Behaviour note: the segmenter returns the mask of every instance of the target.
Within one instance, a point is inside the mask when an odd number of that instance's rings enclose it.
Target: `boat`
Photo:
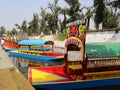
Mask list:
[[[18,49],[19,45],[18,46],[17,42],[12,41],[8,40],[5,40],[3,47],[5,51],[6,50],[7,51],[14,50]]]
[[[47,61],[45,62],[51,61],[55,61],[60,60],[64,58],[64,54],[54,52],[54,42],[52,41],[38,40],[22,40],[18,42],[19,46],[18,50],[15,50],[9,51],[9,55],[17,57],[22,58],[29,60],[38,62],[43,61]]]
[[[66,37],[67,39],[65,43],[65,50],[64,61],[64,65],[58,66],[39,67],[29,67],[28,74],[28,79],[29,83],[35,87],[35,89],[55,90],[76,90],[74,89],[86,90],[90,89],[95,90],[99,88],[103,88],[104,89],[109,87],[118,87],[120,90],[120,58],[118,57],[110,57],[88,58],[85,51],[85,36],[86,30],[85,25],[85,20],[81,20],[81,24],[80,21],[73,22],[65,26],[68,28],[66,29],[67,31]],[[115,88],[114,88],[114,90],[117,89]]]

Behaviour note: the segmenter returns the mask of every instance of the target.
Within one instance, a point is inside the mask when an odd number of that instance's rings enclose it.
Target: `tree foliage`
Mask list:
[[[85,15],[87,18],[87,30],[89,30],[90,23],[90,19],[93,15],[94,11],[94,9],[91,9],[94,7],[82,7],[85,8],[87,11]]]
[[[67,8],[61,8],[60,13],[61,14],[63,15],[63,21],[59,20],[61,28],[61,30],[59,31],[63,32],[64,28],[65,30],[67,19],[66,14],[67,16]]]
[[[103,22],[105,13],[104,14],[105,10],[106,7],[105,6],[104,0],[94,0],[94,4],[95,12],[95,19],[94,19],[96,26],[97,29],[99,29],[99,24]]]
[[[22,28],[22,32],[27,33],[28,31],[27,25],[27,21],[25,19],[22,23],[21,28]]]
[[[59,6],[58,4],[58,0],[54,0],[54,2],[49,2],[47,7],[43,8],[41,6],[40,13],[41,14],[34,13],[33,16],[32,20],[29,22],[28,23],[25,19],[19,26],[19,24],[15,24],[15,28],[12,29],[10,33],[12,33],[18,30],[21,32],[29,33],[27,34],[30,35],[39,35],[42,31],[45,34],[51,34],[51,31],[53,35],[54,33],[55,35],[56,31],[61,32],[63,33],[66,27],[66,23],[72,22],[82,18],[86,17],[88,22],[87,23],[87,28],[89,31],[89,26],[91,22],[90,20],[92,16],[94,19],[95,25],[97,29],[99,28],[99,24],[101,23],[103,24],[103,28],[112,28],[117,27],[117,21],[118,17],[117,14],[109,9],[111,7],[112,9],[115,8],[116,12],[119,8],[120,10],[120,0],[93,0],[94,4],[93,6],[83,6],[82,8],[80,7],[81,5],[79,1],[80,0],[64,0],[67,5],[68,3],[68,7],[64,7],[64,8]],[[5,31],[3,27],[0,27],[0,35],[1,35],[6,32],[3,31]],[[83,12],[83,9],[86,9],[86,12]],[[62,18],[59,16],[63,16]]]
[[[17,31],[14,27],[11,31],[11,33],[8,32],[8,34],[13,35],[17,35],[18,32]]]
[[[58,0],[54,0],[54,3],[48,3],[48,7],[51,11],[51,13],[47,13],[47,15],[46,19],[48,23],[48,27],[50,30],[50,32],[51,30],[54,35],[56,32],[56,30],[60,29],[58,27],[58,23],[59,19],[58,16],[60,12],[60,8],[61,7],[57,6],[58,2]]]
[[[118,16],[112,11],[107,8],[106,7],[105,14],[105,15],[103,23],[103,28],[106,28],[104,29],[109,28],[114,28],[118,26],[118,21],[117,23]]]
[[[27,27],[28,29],[27,25],[27,21],[25,20],[20,24],[22,25],[16,24],[15,23],[16,28],[20,30],[20,32],[28,33],[27,32],[28,30]],[[14,29],[15,29],[15,28],[14,27]],[[13,30],[13,29],[12,28],[12,30]]]
[[[79,19],[81,19],[80,10],[80,4],[78,0],[65,0],[70,7],[67,9],[67,15],[69,16],[69,20],[68,18],[67,22],[71,22],[75,21]]]
[[[22,31],[21,25],[17,24],[15,24],[16,28],[20,30],[21,33]]]
[[[6,33],[6,30],[4,26],[1,26],[0,29],[0,36],[4,36],[2,35]]]
[[[30,35],[34,35],[38,34],[40,29],[39,28],[39,19],[38,14],[33,14],[33,18],[32,21],[29,22],[28,30],[29,34]]]
[[[49,31],[46,31],[47,28],[45,27],[47,26],[46,21],[46,16],[47,14],[45,10],[47,10],[41,7],[41,10],[40,17],[41,15],[40,19],[39,24],[40,22],[40,32],[42,32],[46,34],[48,34]]]
[[[114,1],[106,0],[108,1],[108,5],[113,7],[115,10],[116,12],[118,8],[119,10],[120,8],[120,0],[112,0]]]

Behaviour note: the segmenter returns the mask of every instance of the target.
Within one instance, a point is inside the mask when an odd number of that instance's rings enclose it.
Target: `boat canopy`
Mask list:
[[[85,49],[86,53],[89,58],[107,58],[116,57],[120,57],[120,43],[89,43],[91,44],[86,44],[86,48]]]
[[[55,43],[52,41],[39,40],[22,40],[17,43],[20,45],[24,45],[37,46],[45,46],[43,45],[48,44],[47,42],[49,42],[49,45],[51,44],[52,45]]]

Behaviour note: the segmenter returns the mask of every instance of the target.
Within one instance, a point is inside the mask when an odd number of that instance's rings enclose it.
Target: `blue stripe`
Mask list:
[[[79,81],[81,82],[77,81],[75,82],[71,82],[61,83],[61,82],[54,84],[53,83],[51,84],[33,83],[33,85],[35,88],[39,88],[53,90],[59,90],[72,89],[72,90],[75,89],[82,89],[87,88],[100,87],[109,86],[116,85],[120,85],[120,78],[113,78],[109,79],[105,79],[99,80],[83,81]]]

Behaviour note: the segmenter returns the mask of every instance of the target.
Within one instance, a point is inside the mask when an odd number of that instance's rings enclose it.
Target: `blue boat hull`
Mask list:
[[[62,58],[56,58],[48,56],[41,56],[33,55],[29,54],[31,55],[27,54],[18,53],[10,51],[9,54],[9,55],[14,57],[21,58],[31,61],[45,63],[47,63],[51,65],[59,65],[55,63],[57,62],[53,62],[56,61],[60,61],[64,59]]]
[[[79,90],[84,89],[82,90],[89,89],[90,90],[90,88],[93,90],[99,90],[97,89],[99,88],[103,88],[103,89],[111,87],[115,87],[119,89],[120,89],[120,78],[112,78],[110,79],[106,79],[96,80],[86,81],[82,81],[78,82],[80,81],[72,82],[58,83],[52,84],[54,83],[50,84],[47,84],[33,83],[33,85],[36,89],[40,89],[55,90],[69,90],[67,89],[71,90],[72,89],[73,90],[78,89]],[[111,88],[108,90],[117,90],[115,88]],[[102,89],[99,89],[100,90]]]

